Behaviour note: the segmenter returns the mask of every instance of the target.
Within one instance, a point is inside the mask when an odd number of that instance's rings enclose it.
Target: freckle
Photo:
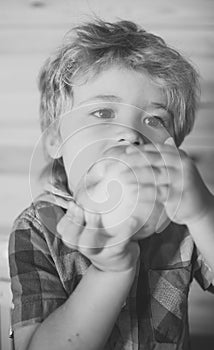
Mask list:
[[[76,333],[76,337],[79,337],[79,333]]]
[[[68,338],[68,342],[72,342],[71,338]]]

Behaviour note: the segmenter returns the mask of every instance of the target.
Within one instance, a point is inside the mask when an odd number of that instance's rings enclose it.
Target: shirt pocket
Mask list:
[[[187,312],[187,304],[190,280],[191,280],[191,266],[190,266],[176,268],[164,269],[151,269],[148,271],[149,279],[149,285],[151,296],[151,313],[152,323],[155,341],[159,343],[179,343],[185,332],[185,327],[187,328],[188,317]]]

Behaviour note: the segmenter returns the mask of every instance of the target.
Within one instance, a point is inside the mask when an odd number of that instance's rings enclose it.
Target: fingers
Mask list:
[[[186,156],[185,151],[179,150],[175,147],[171,145],[165,144],[155,144],[157,145],[150,144],[146,144],[139,148],[131,147],[127,147],[126,151],[122,154],[120,159],[125,161],[130,165],[148,166],[148,165],[152,166],[175,167],[177,168],[181,166],[182,160]]]
[[[137,231],[139,226],[139,219],[133,216],[131,216],[128,218],[123,222],[110,227],[110,232],[108,227],[107,230],[103,236],[102,241],[102,248],[109,249],[109,253],[111,249],[111,254],[113,254],[116,250],[118,255],[120,253],[118,252],[124,253],[124,250],[127,244],[129,244],[130,240],[134,235]],[[106,234],[106,239],[103,238]]]
[[[118,160],[123,162],[129,166],[133,166],[137,164],[140,166],[150,165],[153,166],[165,166],[178,167],[181,163],[181,158],[185,157],[186,155],[184,151],[180,150],[175,146],[173,141],[173,146],[171,143],[161,144],[147,144],[140,147],[134,147],[133,145],[124,147],[124,145],[119,146],[110,148],[104,152],[105,157],[109,157],[109,159],[113,159]]]
[[[152,184],[142,184],[144,185],[140,185],[137,189],[133,187],[133,190],[135,194],[136,201],[139,203],[144,203],[145,205],[148,203],[165,203],[168,199],[171,194],[172,190],[170,186],[166,184],[157,186],[158,185]]]
[[[86,225],[81,233],[79,237],[78,244],[78,248],[82,253],[86,255],[91,254],[94,249],[98,254],[98,250],[103,248],[108,238],[108,234],[107,234],[102,226],[101,222],[101,218],[99,214],[95,213],[87,212],[85,213],[86,219]]]
[[[165,203],[167,200],[169,196],[169,190],[170,192],[169,186],[165,185],[161,185],[163,186],[159,186],[157,189],[157,198],[158,202],[163,203]]]
[[[145,166],[141,168],[134,166],[131,170],[127,168],[122,171],[118,177],[118,181],[123,187],[123,184],[128,185],[130,192],[133,191],[135,195],[134,198],[144,201],[158,201],[164,203],[173,192],[173,191],[182,190],[183,186],[182,177],[176,169],[172,167],[159,167]],[[114,178],[112,174],[112,179]]]
[[[103,247],[108,237],[105,233],[104,229],[102,228],[100,216],[99,214],[87,212],[84,213],[83,209],[75,203],[71,202],[68,209],[66,213],[60,221],[57,226],[57,230],[61,235],[64,242],[69,246],[85,252],[91,249]]]
[[[82,208],[77,205],[74,201],[71,201],[68,206],[67,212],[66,213],[59,222],[57,226],[57,230],[61,235],[64,242],[75,247],[76,246],[78,245],[79,236],[81,232],[84,228],[84,213]]]
[[[124,156],[121,159],[126,158],[127,164],[132,165],[136,165],[137,163],[139,167],[142,166],[148,166],[165,167],[169,167],[169,166],[173,167],[177,167],[180,163],[180,157],[178,153],[174,152],[169,152],[161,153],[157,151],[159,150],[153,149],[148,151],[144,151],[139,154],[140,153],[130,154],[127,156],[130,158],[128,158]]]
[[[145,184],[154,181],[159,185],[168,184],[174,180],[178,173],[182,176],[186,155],[183,151],[179,151],[176,147],[167,144],[163,145],[156,145],[150,144],[140,147],[142,148],[130,147],[123,148],[123,153],[119,146],[117,152],[121,153],[116,155],[118,159],[109,158],[109,162],[105,162],[105,174],[119,176],[130,172],[130,183],[135,183],[133,182],[142,180]],[[108,156],[115,156],[115,147],[107,151]],[[126,179],[128,179],[128,175],[126,175]],[[126,150],[130,152],[127,154]]]

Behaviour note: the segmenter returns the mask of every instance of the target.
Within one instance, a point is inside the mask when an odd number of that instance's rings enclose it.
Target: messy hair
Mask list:
[[[84,81],[93,77],[101,71],[113,65],[119,65],[137,71],[146,73],[164,89],[167,99],[167,106],[173,115],[174,138],[178,147],[181,144],[184,138],[191,130],[194,123],[196,107],[198,102],[199,92],[198,74],[191,64],[179,53],[174,49],[169,47],[162,38],[146,31],[136,24],[130,21],[123,20],[112,23],[106,22],[100,19],[77,26],[71,29],[66,35],[62,44],[58,49],[45,63],[41,70],[39,78],[39,88],[41,93],[40,114],[40,118],[42,131],[48,130],[48,128],[59,120],[61,115],[72,108],[73,85],[80,79],[85,79]]]

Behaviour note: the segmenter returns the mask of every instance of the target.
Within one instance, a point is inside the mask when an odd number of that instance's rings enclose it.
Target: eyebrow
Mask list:
[[[164,109],[164,110],[168,111],[167,106],[164,104],[157,102],[151,102],[151,106],[153,106],[160,109]]]
[[[172,118],[173,116],[173,112],[170,108],[169,110],[166,105],[158,102],[152,102],[151,105],[152,106],[156,107],[154,108],[162,109],[169,113],[171,116]]]
[[[97,96],[93,96],[85,100],[84,100],[79,103],[78,102],[78,106],[80,106],[84,104],[86,104],[90,102],[97,101],[116,102],[120,102],[120,104],[123,100],[118,96],[112,95],[95,95]]]
[[[96,95],[84,100],[79,103],[78,103],[77,107],[87,104],[94,101],[94,102],[96,101],[115,102],[122,103],[123,101],[124,100],[120,97],[115,95],[111,95],[101,94],[100,95]],[[173,116],[173,114],[171,110],[168,110],[166,105],[158,102],[151,102],[150,106],[154,106],[156,108],[162,109],[169,113],[169,114]],[[137,105],[136,107],[138,108]]]

